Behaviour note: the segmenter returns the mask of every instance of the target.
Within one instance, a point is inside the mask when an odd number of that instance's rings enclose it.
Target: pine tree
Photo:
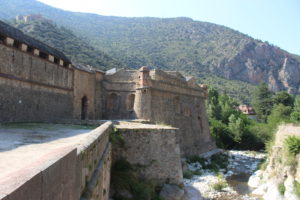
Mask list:
[[[273,104],[272,97],[272,93],[270,92],[266,83],[261,83],[261,84],[257,86],[254,92],[253,97],[252,104],[256,112],[257,116],[257,118],[262,120],[265,122],[266,122],[267,116],[271,114]]]

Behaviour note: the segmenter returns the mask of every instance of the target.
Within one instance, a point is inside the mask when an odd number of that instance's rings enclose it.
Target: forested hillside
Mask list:
[[[67,56],[74,62],[75,62],[92,66],[102,70],[105,70],[116,67],[125,67],[121,63],[112,58],[105,53],[95,48],[88,43],[87,39],[75,36],[73,32],[68,29],[53,24],[46,21],[34,21],[36,22],[24,23],[14,23],[13,25],[17,28],[21,30],[26,34],[31,36],[45,43],[50,46],[55,48],[63,52]]]

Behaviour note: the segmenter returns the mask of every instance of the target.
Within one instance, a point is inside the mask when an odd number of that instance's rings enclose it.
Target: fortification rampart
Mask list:
[[[4,122],[15,121],[46,121],[57,118],[68,118],[72,117],[73,107],[70,103],[72,98],[73,70],[48,62],[34,56],[0,44],[0,91],[1,89],[0,98],[0,121]]]
[[[39,153],[40,157],[37,158],[17,171],[13,171],[0,179],[0,200],[18,200],[22,199],[39,200],[77,200],[82,199],[109,200],[110,175],[111,163],[111,147],[108,139],[112,128],[112,122],[106,122],[85,136],[81,136],[81,140],[71,139],[66,139],[56,143],[44,144],[45,153]],[[18,156],[22,159],[22,155]]]

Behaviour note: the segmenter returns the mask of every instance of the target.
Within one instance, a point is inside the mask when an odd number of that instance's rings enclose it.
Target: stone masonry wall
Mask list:
[[[161,184],[167,182],[177,184],[182,183],[182,171],[180,157],[180,151],[179,146],[176,140],[176,133],[177,129],[170,127],[156,125],[132,123],[124,124],[116,126],[124,140],[124,146],[113,145],[113,160],[115,161],[122,158],[128,161],[132,164],[136,164],[143,166],[139,174],[144,178],[157,181]]]
[[[29,166],[25,166],[20,170],[5,178],[0,181],[0,200],[59,200],[108,200],[109,196],[111,161],[111,148],[108,140],[109,134],[112,130],[112,122],[106,122],[94,130],[84,139],[78,142],[76,146],[68,146],[56,149],[40,158]]]
[[[91,132],[90,136],[83,141],[81,141],[77,149],[77,160],[76,187],[77,185],[76,194],[80,195],[82,199],[93,200],[108,200],[109,198],[110,175],[111,167],[111,147],[109,141],[109,135],[112,131],[112,122],[106,122],[96,129]]]
[[[92,73],[84,71],[78,70],[74,70],[74,118],[77,119],[81,119],[82,107],[82,100],[85,96],[87,99],[87,114],[86,119],[95,119],[95,99],[96,87],[95,89],[96,82],[96,78],[95,73]]]
[[[137,71],[125,70],[121,70],[112,75],[105,75],[103,85],[104,86],[105,94],[103,114],[103,119],[132,119],[136,118],[133,107],[129,106],[131,100],[133,106],[134,104],[136,92],[136,83],[138,79],[138,75]]]
[[[63,67],[34,56],[0,44],[0,109],[1,114],[0,118],[0,122],[24,121],[50,121],[59,118],[71,118],[73,110],[72,101],[73,70]]]
[[[180,129],[177,133],[177,138],[180,145],[181,154],[184,156],[198,155],[213,149],[216,148],[215,144],[209,133],[208,117],[207,117],[204,99],[195,96],[181,95],[174,92],[172,93],[161,90],[157,90],[153,88],[148,92],[151,92],[151,121],[158,123],[162,123],[169,124]]]

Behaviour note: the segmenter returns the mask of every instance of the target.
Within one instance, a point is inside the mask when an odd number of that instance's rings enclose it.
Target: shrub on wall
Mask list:
[[[300,138],[295,136],[289,136],[285,139],[284,143],[285,147],[286,147],[288,152],[293,155],[295,156],[296,155],[299,153],[300,153]]]

